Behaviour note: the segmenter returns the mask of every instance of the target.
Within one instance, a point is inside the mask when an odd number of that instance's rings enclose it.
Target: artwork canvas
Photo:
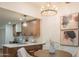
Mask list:
[[[61,28],[60,26],[61,30],[61,37],[60,42],[62,45],[71,46],[79,46],[79,36],[78,38],[79,34],[79,13],[73,13],[73,14],[65,16],[63,16],[62,15],[60,24]]]
[[[74,14],[66,16],[62,16],[61,19],[61,29],[78,29],[78,21],[79,23],[78,19],[79,15],[78,17],[78,13],[74,13]]]
[[[78,46],[78,30],[62,30],[61,33],[61,40],[60,41],[62,45],[74,46]]]

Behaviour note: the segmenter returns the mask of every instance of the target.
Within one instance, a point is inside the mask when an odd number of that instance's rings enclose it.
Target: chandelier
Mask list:
[[[48,5],[42,6],[41,11],[41,15],[46,16],[53,16],[57,14],[57,10],[55,9],[57,9],[55,5],[51,5],[51,3],[46,4]]]

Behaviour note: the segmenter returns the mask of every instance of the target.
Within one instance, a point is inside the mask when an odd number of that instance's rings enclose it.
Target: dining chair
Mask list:
[[[33,57],[24,49],[26,48],[22,47],[18,49],[17,52],[17,56],[20,57]]]

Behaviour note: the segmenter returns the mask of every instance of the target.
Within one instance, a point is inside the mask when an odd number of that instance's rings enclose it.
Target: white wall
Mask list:
[[[48,42],[47,44],[46,42],[46,46],[45,44],[44,49],[49,49],[50,45],[49,46],[49,40],[51,39],[53,41],[61,43],[60,42],[60,18],[62,15],[66,15],[71,14],[77,12],[79,12],[79,7],[75,5],[75,6],[70,5],[68,6],[63,7],[59,8],[61,7],[58,8],[58,12],[56,16],[51,16],[49,17],[45,16],[47,17],[44,16],[42,17],[41,22],[41,36],[40,41],[43,41]],[[60,46],[59,46],[58,48],[69,51],[70,52],[72,53],[78,48],[74,47]]]
[[[7,24],[6,26],[5,24],[5,43],[8,44],[9,42],[14,40],[13,33],[13,29],[12,25]]]
[[[59,41],[60,35],[59,37],[60,33],[59,26],[60,28],[59,24],[59,21],[57,20],[57,16],[52,17],[52,16],[47,17],[46,15],[46,17],[42,17],[41,24],[41,29],[40,27],[41,31],[41,41],[48,42],[50,41],[48,40],[51,40],[59,42]],[[45,45],[45,48],[49,48],[48,44],[49,46],[49,43],[45,44],[48,46],[46,47]]]

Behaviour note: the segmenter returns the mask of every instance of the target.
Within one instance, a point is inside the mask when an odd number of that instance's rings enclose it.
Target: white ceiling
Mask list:
[[[48,3],[52,3],[50,4],[55,5],[59,7],[63,7],[67,5],[71,5],[74,6],[72,5],[76,6],[74,5],[78,6],[79,4],[79,2],[68,2],[70,3],[62,2],[28,2],[30,3],[26,2],[25,1],[26,5],[28,4],[34,6],[38,8],[42,8],[40,7],[43,6],[47,4]]]
[[[78,7],[79,9],[79,2],[71,2],[67,4],[66,2],[51,2],[50,1],[51,5],[56,5],[57,8],[61,8],[68,7],[72,8],[73,7]],[[36,2],[32,3],[29,3],[35,5],[36,7],[40,9],[41,7],[49,3],[47,2]]]
[[[13,23],[19,22],[19,18],[24,14],[22,14],[5,9],[1,8],[0,9],[0,26],[1,26],[8,23],[10,21]],[[48,3],[46,2],[21,2],[23,3],[20,2],[22,4],[21,8],[22,7],[26,8],[24,7],[26,6],[30,7],[29,6],[36,8],[38,8],[36,9],[40,11],[41,6],[45,5],[46,4]],[[62,7],[66,8],[67,5],[69,8],[75,7],[78,7],[79,9],[79,3],[77,2],[72,2],[68,4],[67,4],[64,2],[51,2],[52,5],[56,5],[58,9],[60,7],[61,8]],[[27,20],[33,19],[35,18],[29,16],[28,15]],[[11,2],[8,3],[2,2],[6,5],[10,3],[13,4]],[[16,2],[16,5],[17,7],[19,2]],[[2,3],[1,1],[0,5]],[[15,2],[13,2],[14,5]]]

